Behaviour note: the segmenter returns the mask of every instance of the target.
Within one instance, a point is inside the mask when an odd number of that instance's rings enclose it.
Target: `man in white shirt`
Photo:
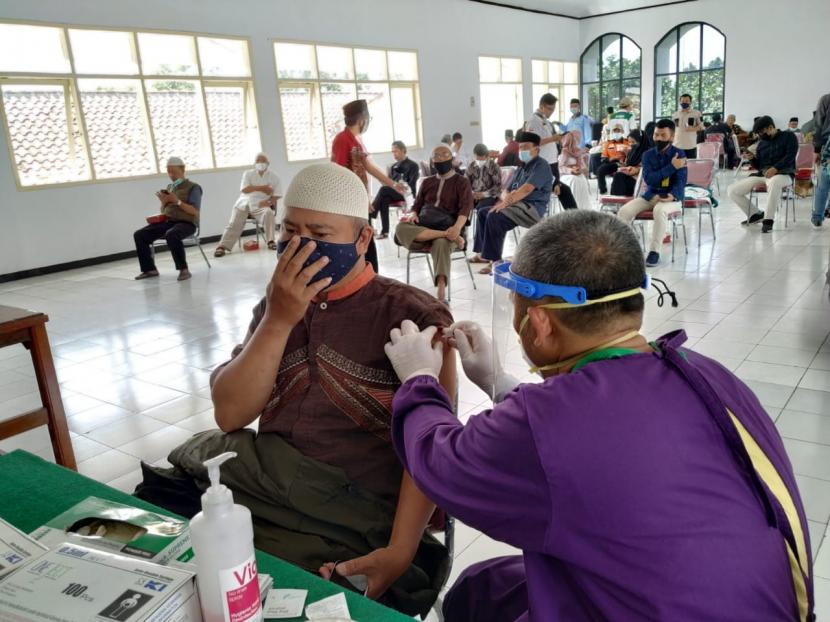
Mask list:
[[[459,132],[455,132],[452,136],[452,141],[451,150],[453,155],[454,165],[466,169],[474,158],[468,149],[463,144],[463,135]]]
[[[263,228],[269,250],[277,250],[274,239],[275,219],[278,199],[282,196],[281,182],[276,173],[271,170],[268,156],[264,153],[259,153],[256,157],[254,168],[243,173],[240,189],[240,195],[233,207],[230,220],[214,253],[214,257],[221,257],[230,252],[239,239],[248,217],[254,217]]]
[[[558,163],[559,150],[557,144],[561,139],[561,135],[557,133],[550,119],[556,109],[557,97],[550,93],[546,93],[539,99],[539,107],[525,124],[525,129],[539,136],[541,140],[540,145],[540,156],[549,163],[554,179],[553,192],[559,199],[564,209],[575,209],[577,204],[568,186],[560,183],[560,177]]]
[[[674,113],[672,119],[675,124],[676,130],[674,140],[674,146],[684,151],[687,159],[695,159],[697,155],[698,132],[703,130],[701,112],[691,108],[692,96],[688,94],[683,94],[680,98],[680,109]]]
[[[617,124],[621,125],[623,129],[623,135],[627,138],[632,130],[638,128],[638,123],[635,115],[633,111],[633,101],[627,95],[618,102],[618,111],[610,114],[608,118],[607,127],[611,127]],[[607,140],[608,136],[603,136],[603,142]]]

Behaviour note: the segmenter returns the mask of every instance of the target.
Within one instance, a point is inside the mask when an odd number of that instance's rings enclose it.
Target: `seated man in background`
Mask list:
[[[705,137],[714,134],[719,134],[723,136],[723,145],[727,168],[733,168],[738,162],[734,142],[732,138],[733,133],[731,128],[728,124],[723,122],[721,113],[715,112],[712,116],[712,124],[704,131]]]
[[[478,144],[473,148],[475,159],[470,162],[465,174],[472,188],[475,210],[490,208],[497,202],[501,189],[501,171],[499,165],[491,158],[487,147],[483,144]]]
[[[520,164],[518,157],[519,147],[519,143],[515,139],[515,135],[513,130],[507,129],[509,130],[505,130],[505,139],[506,143],[501,153],[498,158],[497,163],[500,166],[516,166]],[[518,134],[522,130],[517,130],[516,134]]]
[[[466,168],[473,157],[468,148],[464,146],[462,133],[456,131],[452,136],[452,143],[451,147],[454,158],[454,165],[458,168]]]
[[[791,117],[789,120],[788,125],[786,129],[787,131],[796,132],[800,131],[799,121],[798,117]]]
[[[432,261],[438,301],[446,301],[446,289],[451,270],[451,254],[455,248],[463,249],[466,243],[462,231],[472,212],[474,203],[472,189],[467,178],[455,172],[453,165],[453,155],[447,146],[440,145],[432,151],[432,160],[438,175],[424,178],[412,208],[411,221],[399,223],[395,234],[396,240],[401,246],[414,251],[429,250]]]
[[[420,174],[419,166],[407,156],[407,147],[402,141],[394,141],[392,145],[392,155],[395,162],[388,170],[388,177],[398,184],[407,184],[414,198],[416,192],[416,184]],[[376,195],[369,216],[371,222],[379,213],[381,221],[381,233],[375,237],[380,240],[387,239],[389,232],[389,208],[392,203],[398,203],[406,201],[404,195],[399,191],[399,187],[382,186]]]
[[[653,136],[655,147],[645,152],[642,157],[642,175],[646,188],[644,192],[624,205],[617,214],[620,219],[629,224],[643,211],[653,210],[653,221],[646,266],[653,267],[659,264],[659,254],[667,228],[668,214],[675,211],[680,211],[684,196],[687,177],[685,153],[673,145],[675,124],[669,119],[661,119],[656,125]]]
[[[231,450],[238,456],[222,466],[222,482],[232,490],[236,501],[252,511],[256,547],[307,570],[331,577],[330,562],[351,560],[351,573],[368,577],[368,596],[412,615],[425,613],[433,603],[447,570],[447,550],[424,531],[434,506],[419,492],[395,456],[390,439],[391,402],[401,384],[383,350],[390,330],[410,317],[422,328],[450,325],[452,318],[446,307],[416,288],[376,275],[364,258],[372,233],[366,218],[366,190],[358,178],[343,167],[321,162],[299,171],[287,189],[279,247],[280,257],[263,299],[256,305],[247,335],[228,362],[213,371],[211,382],[215,419],[220,429],[200,433],[170,453],[171,470],[144,466],[145,480],[136,494],[189,517],[199,509],[199,494],[207,485],[203,459]],[[454,352],[448,350],[440,378],[450,394],[455,394]],[[347,586],[339,572],[334,578]],[[258,432],[246,427],[258,423]]]
[[[183,240],[194,234],[198,223],[202,194],[202,188],[185,177],[185,165],[181,158],[173,156],[167,160],[167,173],[171,181],[166,188],[156,193],[160,206],[157,222],[153,222],[135,232],[134,239],[141,271],[134,279],[139,280],[160,276],[154,261],[152,243],[156,240],[164,238],[170,251],[179,274],[176,280],[181,281],[192,278],[187,263]]]
[[[781,198],[783,188],[791,184],[796,171],[796,158],[799,146],[796,136],[791,132],[779,132],[770,116],[761,116],[756,121],[752,130],[760,139],[754,156],[749,150],[745,156],[750,158],[750,162],[757,170],[753,174],[730,185],[728,189],[728,195],[745,213],[748,218],[740,224],[747,226],[763,220],[762,233],[772,232],[775,217]],[[761,212],[750,203],[749,196],[753,188],[762,183],[766,185],[767,204],[765,212]]]
[[[531,227],[542,219],[547,212],[554,179],[550,164],[540,156],[540,136],[532,132],[522,131],[518,137],[520,144],[520,157],[524,166],[515,170],[508,185],[508,189],[502,193],[500,200],[491,209],[478,211],[474,250],[476,254],[470,259],[470,263],[484,263],[491,264],[481,269],[480,274],[490,274],[492,270],[492,263],[502,260],[502,256],[505,238],[508,232],[518,226]]]
[[[621,164],[625,161],[627,154],[630,149],[630,142],[624,133],[623,126],[617,121],[613,121],[611,127],[611,134],[609,140],[604,143],[603,147],[601,163],[596,170],[597,182],[600,194],[608,194],[606,177],[614,175]]]
[[[254,168],[243,173],[240,189],[240,195],[233,207],[230,221],[214,253],[214,257],[221,257],[230,252],[239,239],[248,217],[254,217],[263,229],[267,245],[270,250],[275,250],[274,234],[277,203],[282,194],[281,180],[271,168],[267,154],[261,152],[256,156]]]

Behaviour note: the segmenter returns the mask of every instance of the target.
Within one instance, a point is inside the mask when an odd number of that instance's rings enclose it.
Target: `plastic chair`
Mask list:
[[[796,199],[794,191],[794,185],[792,180],[788,185],[782,188],[781,198],[784,203],[785,219],[785,228],[788,228],[788,220],[790,208],[792,211],[792,219],[795,224],[796,218],[795,210],[796,204]],[[758,195],[763,194],[768,192],[766,184],[762,181],[750,190],[749,200],[751,205],[758,209]],[[812,145],[809,146],[812,150]]]
[[[720,156],[723,149],[722,142],[719,143],[715,141],[709,141],[698,144],[697,158],[698,160],[709,159],[717,166],[719,166]],[[720,194],[719,179],[715,174],[714,177],[714,181],[717,188],[718,194]]]
[[[687,238],[685,224],[683,221],[683,206],[681,201],[681,205],[674,211],[667,214],[667,220],[672,224],[671,255],[671,261],[675,262],[675,244],[677,237],[677,229],[682,227],[684,238],[684,251],[688,252]],[[641,212],[635,217],[634,222],[640,231],[643,249],[646,250],[645,222],[654,220],[653,209]]]
[[[714,160],[706,158],[687,160],[687,184],[711,191],[712,181],[716,178]],[[712,202],[707,198],[696,198],[684,197],[681,206],[683,210],[690,209],[698,209],[698,246],[701,246],[702,220],[704,210],[708,212],[714,241],[716,237],[714,223]]]
[[[200,231],[199,225],[197,224],[194,233],[190,236],[182,240],[184,248],[193,247],[197,247],[201,253],[209,269],[212,267],[202,247],[199,235]],[[154,241],[151,245],[151,253],[154,258],[155,255],[155,250],[157,246],[159,247],[166,246],[165,238],[161,238]]]
[[[425,258],[432,281],[435,282],[435,277],[430,256],[430,246],[426,245],[423,249],[415,250],[407,249],[406,266],[406,284],[410,285],[411,259]],[[466,226],[463,235],[465,240],[465,244],[463,249],[456,248],[451,252],[452,262],[463,261],[466,266],[474,288],[477,289],[471,266],[468,260],[467,252],[469,244],[467,243]],[[451,275],[447,280],[447,301],[451,301],[451,286],[452,280]],[[402,246],[396,236],[393,241],[400,247]]]
[[[616,214],[622,206],[641,194],[643,173],[641,168],[636,181],[633,196],[600,195],[598,200],[600,209],[600,211],[607,211]]]
[[[265,238],[265,234],[264,227],[260,225],[259,221],[254,217],[249,214],[246,219],[246,225],[250,223],[254,223],[255,234],[257,243],[259,246],[260,238],[261,234],[264,242]],[[242,236],[239,237],[238,245],[241,252],[243,248]]]

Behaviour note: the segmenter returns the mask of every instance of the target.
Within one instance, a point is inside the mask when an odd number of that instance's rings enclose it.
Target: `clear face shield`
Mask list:
[[[547,304],[533,305],[548,309],[568,309],[617,300],[638,295],[649,286],[650,280],[647,274],[640,286],[602,294],[589,299],[587,290],[583,287],[558,285],[539,282],[519,276],[511,270],[511,262],[505,261],[497,264],[493,267],[492,311],[493,367],[497,374],[501,373],[511,375],[520,379],[527,376],[528,368],[533,373],[565,366],[569,361],[536,367],[533,362],[526,359],[521,343],[520,333],[525,330],[528,317],[516,318],[515,301],[516,294],[532,300],[540,300],[547,297],[559,297],[563,302]],[[499,377],[494,384],[500,386]],[[624,335],[627,340],[632,335]],[[608,347],[607,343],[600,347]]]

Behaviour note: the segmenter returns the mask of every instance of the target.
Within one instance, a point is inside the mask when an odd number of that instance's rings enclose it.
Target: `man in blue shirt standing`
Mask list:
[[[653,225],[646,265],[652,267],[659,263],[659,251],[666,232],[669,215],[681,211],[687,177],[686,160],[684,152],[673,145],[675,126],[671,120],[663,119],[657,122],[654,137],[655,147],[645,152],[642,157],[642,173],[645,190],[637,197],[627,203],[619,210],[618,217],[629,225],[640,212],[653,210]]]
[[[476,255],[469,260],[473,263],[491,263],[501,260],[505,238],[508,232],[518,226],[531,227],[542,219],[547,211],[552,189],[553,179],[550,164],[539,155],[541,139],[537,133],[524,131],[516,138],[519,142],[519,157],[523,164],[514,173],[508,185],[508,189],[490,210],[482,209],[477,212],[476,236],[473,249]],[[488,266],[480,270],[480,274],[490,274],[492,268]]]
[[[581,102],[577,97],[570,100],[570,109],[572,116],[565,126],[566,132],[579,131],[581,134],[581,146],[590,147],[591,145],[593,119],[589,116],[582,113]]]

